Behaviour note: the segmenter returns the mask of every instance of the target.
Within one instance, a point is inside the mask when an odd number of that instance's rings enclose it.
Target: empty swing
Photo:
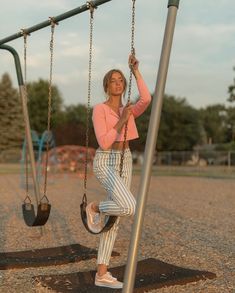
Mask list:
[[[86,148],[84,168],[84,183],[83,181],[84,188],[84,192],[80,206],[81,217],[83,224],[87,231],[93,234],[98,234],[109,231],[113,226],[116,222],[117,216],[106,216],[107,220],[101,230],[97,232],[92,231],[89,227],[87,221],[86,207],[87,205],[87,176],[88,170],[87,166],[88,162],[89,133],[90,125],[90,114],[91,84],[92,63],[93,41],[93,16],[94,8],[91,3],[89,3],[90,13],[90,43],[89,50],[88,85],[87,113],[86,114],[87,117],[86,122]],[[135,31],[135,1],[137,0],[132,0],[132,11],[131,34],[131,55],[135,55],[134,43]],[[127,133],[128,128],[126,122],[125,127],[123,146],[120,161],[120,167],[119,171],[120,177],[122,177],[124,156],[126,143]],[[131,103],[130,102],[132,83],[132,71],[130,67],[129,81],[127,103]]]
[[[29,192],[29,179],[28,160],[27,143],[27,139],[26,142],[25,166],[26,182],[26,196],[22,205],[23,218],[27,226],[41,226],[45,225],[49,217],[51,209],[51,205],[47,196],[47,184],[49,148],[50,148],[50,137],[48,134],[46,144],[45,172],[44,177],[44,182],[43,195],[40,200],[37,207],[37,212],[35,215],[35,209],[30,197]],[[51,114],[52,92],[52,76],[53,60],[54,38],[54,33],[56,22],[50,17],[51,27],[50,54],[50,74],[49,78],[48,99],[48,104],[47,127],[47,133],[50,133],[51,123]],[[27,53],[26,55],[27,45],[27,34],[23,29],[22,32],[24,39],[24,71],[25,79],[24,84],[25,88],[26,98],[27,100],[26,76],[26,59]]]

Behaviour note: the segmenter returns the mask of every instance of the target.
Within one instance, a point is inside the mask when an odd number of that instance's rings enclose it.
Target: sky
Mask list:
[[[225,104],[228,97],[228,86],[232,84],[235,76],[233,69],[235,65],[235,0],[180,0],[175,29],[165,92],[167,94],[186,99],[189,104],[196,108],[204,107],[220,103]],[[94,43],[92,72],[91,105],[102,102],[106,99],[102,87],[102,80],[105,73],[112,68],[120,68],[128,78],[129,73],[127,61],[130,50],[131,22],[131,0],[113,0],[99,6],[94,15]],[[60,22],[55,31],[54,61],[53,72],[53,83],[57,85],[62,95],[65,105],[78,104],[87,104],[89,33],[89,12],[85,12]],[[136,19],[135,42],[136,55],[140,62],[140,70],[152,94],[155,88],[164,33],[168,10],[167,6],[168,0],[136,0]],[[0,23],[0,39],[1,39],[46,20],[51,16],[56,16],[86,3],[81,0],[8,0],[2,5]],[[49,79],[49,54],[50,28],[48,27],[31,34],[28,38],[27,61],[27,81],[36,81],[40,78]],[[16,75],[12,57],[6,50],[1,50],[0,59],[0,76],[7,71],[10,75],[14,86],[17,87]],[[23,67],[23,37],[7,43],[18,51]],[[137,89],[134,82],[132,90],[132,100],[137,97]]]

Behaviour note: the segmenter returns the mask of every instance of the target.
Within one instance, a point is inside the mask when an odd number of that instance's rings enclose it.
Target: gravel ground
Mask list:
[[[235,215],[235,180],[229,180],[186,177],[158,177],[154,176],[151,180],[144,226],[140,247],[139,260],[152,257],[168,263],[187,268],[210,271],[217,275],[216,279],[198,281],[184,285],[172,286],[150,291],[161,293],[176,293],[181,292],[192,293],[196,292],[207,293],[235,293],[235,227],[234,223]],[[19,251],[60,246],[77,243],[93,248],[97,248],[98,236],[94,236],[87,233],[81,224],[79,212],[79,205],[83,194],[82,181],[76,176],[64,176],[49,178],[48,194],[52,207],[51,215],[47,224],[43,229],[27,227],[22,220],[21,205],[24,198],[24,192],[20,186],[18,175],[0,175],[0,192],[1,196],[0,217],[0,252]],[[4,270],[0,271],[0,293],[10,293],[53,292],[32,281],[32,277],[39,275],[60,274],[96,269],[95,259],[84,261],[65,265],[33,268]],[[120,257],[112,257],[111,266],[125,265],[131,229],[131,219],[126,219],[121,225],[115,246],[115,250],[121,253]],[[88,179],[88,192],[89,200],[99,200],[104,194],[102,189],[94,177]],[[132,191],[136,194],[138,188],[140,176],[133,176]]]

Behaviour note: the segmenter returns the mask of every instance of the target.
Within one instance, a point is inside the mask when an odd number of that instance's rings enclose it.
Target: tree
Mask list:
[[[35,82],[31,82],[27,84],[28,100],[28,108],[30,120],[31,129],[35,130],[40,133],[41,133],[47,129],[48,104],[48,96],[49,82],[42,79]],[[63,104],[63,100],[57,86],[52,86],[52,95],[51,128],[56,127],[57,124],[62,123],[63,118],[62,109]]]
[[[231,139],[231,141],[235,141],[235,107],[229,107],[228,110],[228,128],[229,136]],[[229,86],[228,90],[229,96],[228,101],[231,102],[235,102],[235,79],[234,77],[233,84]],[[235,72],[235,67],[233,69]]]
[[[213,143],[222,143],[226,142],[227,132],[228,129],[227,124],[227,112],[225,106],[221,104],[215,104],[217,105],[212,105],[208,106],[204,109],[200,109],[200,115],[202,122],[204,128],[207,136],[207,142],[211,141]]]
[[[83,125],[84,127],[86,126],[87,108],[86,106],[81,104],[76,104],[78,105],[72,105],[65,107],[65,121],[68,122],[72,122]]]
[[[183,151],[192,150],[194,146],[201,142],[201,127],[199,118],[198,111],[188,104],[185,98],[176,98],[173,96],[166,96],[164,99],[160,126],[159,133],[159,138],[157,146],[157,150],[179,151]]]
[[[65,107],[63,122],[64,123],[55,128],[55,136],[57,145],[76,144],[74,145],[86,146],[86,129],[87,111],[87,107],[84,105],[78,104],[76,105],[72,105]],[[92,123],[90,120],[89,127],[89,147],[98,147]],[[92,108],[91,111],[92,113]]]
[[[226,141],[229,142],[233,142],[231,141],[235,142],[235,107],[228,107],[227,110],[227,124],[226,122],[227,130],[227,137]]]
[[[235,80],[234,78],[233,84],[228,87],[229,98],[228,99],[229,102],[234,102],[235,100]],[[235,72],[235,67],[233,69]]]
[[[13,88],[11,78],[6,72],[2,77],[0,83],[0,130],[1,134],[0,139],[0,151],[8,149],[17,148],[21,146],[23,141],[24,133],[24,123],[21,102],[17,90]]]
[[[139,151],[143,152],[144,150],[147,137],[147,134],[149,123],[151,111],[151,105],[149,105],[149,106],[145,112],[140,116],[136,119],[136,125],[138,130],[139,136],[139,138],[135,140],[130,141],[130,145],[133,150]]]
[[[159,132],[157,144],[157,150],[164,151],[172,151],[191,150],[194,146],[200,142],[201,138],[201,126],[199,118],[198,111],[191,106],[187,104],[186,100],[182,98],[176,98],[173,96],[167,96],[167,94],[164,98],[163,103]],[[137,119],[137,127],[139,131],[140,136],[139,140],[133,141],[132,145],[134,149],[142,151],[144,150],[148,127],[150,118],[151,106],[149,106],[147,110]]]

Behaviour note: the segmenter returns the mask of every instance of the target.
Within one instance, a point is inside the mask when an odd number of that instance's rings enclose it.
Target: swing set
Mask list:
[[[54,38],[55,28],[58,22],[90,9],[90,39],[89,62],[88,99],[86,141],[86,150],[84,172],[84,187],[86,190],[87,174],[88,150],[89,132],[91,83],[92,50],[93,28],[93,14],[96,7],[112,0],[99,0],[95,1],[89,1],[84,5],[55,17],[48,17],[50,19],[27,29],[21,29],[21,31],[0,41],[0,48],[7,50],[12,53],[15,60],[15,64],[22,102],[25,126],[26,139],[25,140],[25,178],[26,196],[22,205],[23,217],[27,226],[43,226],[48,221],[51,209],[51,205],[47,196],[48,161],[50,144],[51,122],[52,90],[53,68],[54,46]],[[27,105],[27,46],[28,36],[33,32],[48,26],[51,26],[50,49],[50,67],[48,95],[47,124],[47,128],[46,132],[48,133],[46,141],[44,176],[43,196],[40,196],[39,185],[35,163],[35,159],[33,147],[32,138],[29,119]],[[14,48],[7,45],[1,45],[23,36],[24,42],[24,79],[22,75],[20,61],[18,54]],[[28,165],[30,161],[31,167],[31,171],[33,180],[34,190],[37,206],[37,211],[35,214],[35,209],[29,194],[29,170]],[[86,215],[82,215],[83,222],[86,228],[90,231],[86,223]],[[82,205],[85,209],[86,203],[86,191],[83,198]]]
[[[44,172],[44,177],[43,196],[38,199],[37,192],[37,187],[36,189],[37,213],[36,213],[29,194],[29,179],[28,158],[30,151],[30,145],[29,138],[32,142],[32,137],[30,133],[31,140],[27,135],[25,141],[25,176],[26,196],[22,206],[24,222],[29,226],[41,226],[45,225],[49,217],[51,209],[51,205],[47,196],[48,159],[49,145],[50,143],[49,136],[46,142],[46,156]],[[87,188],[88,166],[89,133],[90,123],[90,115],[91,109],[90,105],[91,101],[91,88],[93,43],[94,11],[97,6],[98,5],[91,1],[86,3],[86,7],[90,10],[89,49],[88,76],[88,91],[86,121],[86,147],[84,169],[84,193],[80,207],[82,221],[87,231],[93,234],[98,234],[109,230],[114,224],[117,218],[116,216],[109,216],[106,221],[102,229],[97,233],[90,230],[87,224],[86,210],[87,202]],[[55,27],[58,23],[58,17],[50,17],[49,20],[51,28],[50,47],[50,70],[48,96],[47,134],[51,132],[51,115],[52,93],[53,64],[54,40]],[[21,29],[21,36],[23,36],[24,44],[24,69],[23,94],[24,102],[27,103],[27,49],[28,37],[33,29]],[[135,0],[132,0],[131,40],[131,48],[130,50],[131,54],[135,54],[134,44],[135,28]],[[122,150],[120,166],[120,176],[122,176],[123,163],[127,132],[127,123],[125,127],[123,150]],[[130,70],[128,89],[128,95],[127,102],[130,102],[132,83],[132,70]],[[25,128],[31,128],[27,124],[28,116],[25,120]],[[36,183],[38,184],[38,178],[36,178]]]
[[[86,149],[88,149],[89,139],[89,126],[91,87],[92,59],[93,31],[93,19],[94,9],[103,4],[112,0],[93,0],[75,9],[69,11],[56,17],[50,17],[48,20],[0,40],[0,49],[9,51],[14,57],[15,64],[25,123],[25,131],[27,146],[27,153],[26,158],[29,156],[34,187],[34,191],[37,204],[37,213],[35,214],[34,207],[27,191],[27,182],[26,185],[26,197],[22,205],[23,215],[25,222],[28,226],[42,226],[46,224],[50,214],[51,206],[47,197],[47,168],[45,168],[43,196],[40,196],[39,187],[36,175],[35,161],[34,156],[27,105],[26,65],[26,60],[27,38],[29,34],[48,26],[51,26],[50,56],[50,79],[48,94],[48,113],[47,130],[50,131],[51,108],[51,95],[54,39],[54,29],[56,24],[65,19],[86,11],[90,9],[90,34],[88,90],[87,109],[86,142]],[[158,135],[164,93],[167,75],[174,32],[175,23],[180,0],[168,0],[168,11],[157,78],[154,93],[144,156],[144,164],[142,170],[139,189],[137,199],[136,214],[134,220],[131,237],[126,268],[124,278],[124,282],[123,293],[128,293],[133,291],[137,261],[138,247],[142,229],[147,198],[147,194],[150,181],[152,163]],[[21,37],[24,37],[24,49],[25,80],[23,80],[19,56],[16,50],[12,47],[4,44]],[[87,186],[87,152],[84,167],[84,193],[80,207],[81,211],[82,221],[86,229],[91,232],[88,227],[85,210],[87,203],[87,198],[86,194]],[[130,54],[135,54],[134,47],[135,9],[135,0],[132,0],[133,4],[132,9],[131,50]],[[99,233],[109,230],[116,221],[116,217],[110,216],[104,226]],[[128,96],[128,102],[131,94],[131,87],[132,73],[130,69],[130,74]],[[48,155],[49,145],[47,142],[46,153],[46,166],[48,163]],[[120,170],[120,175],[122,175],[122,169],[123,159],[121,159]],[[27,177],[28,164],[26,159],[26,179]],[[128,130],[126,125],[125,132]]]

